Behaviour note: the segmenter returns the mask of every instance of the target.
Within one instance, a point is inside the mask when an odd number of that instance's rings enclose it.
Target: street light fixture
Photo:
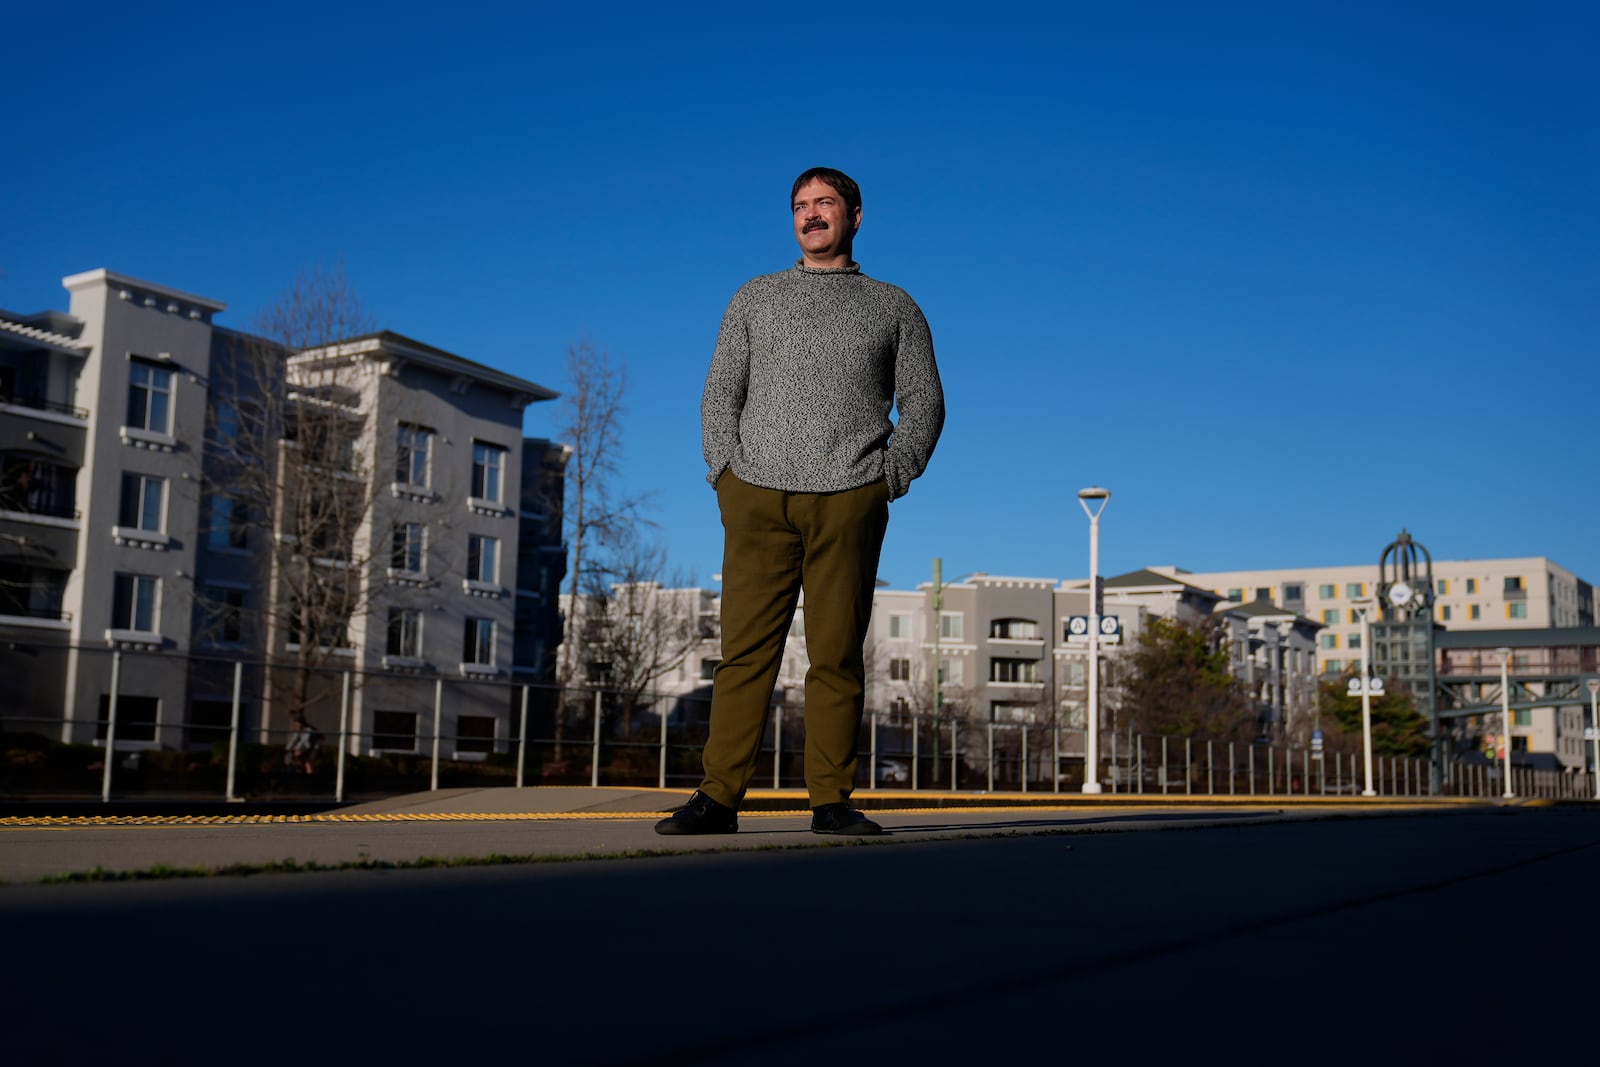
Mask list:
[[[1087,723],[1085,771],[1082,793],[1098,794],[1103,791],[1098,775],[1099,739],[1099,692],[1098,647],[1101,602],[1099,572],[1099,518],[1111,495],[1108,489],[1096,486],[1080,489],[1077,495],[1081,506],[1090,521],[1090,601],[1088,635],[1088,664]]]
[[[1511,778],[1511,714],[1509,702],[1509,663],[1512,650],[1508,647],[1501,647],[1496,650],[1501,655],[1501,689],[1503,749],[1503,772],[1504,782],[1503,797],[1508,799],[1514,797]]]
[[[1374,603],[1370,598],[1352,602],[1360,612],[1362,645],[1361,676],[1364,770],[1364,787],[1362,795],[1368,797],[1376,796],[1373,780],[1373,763],[1371,717],[1371,697],[1374,687],[1370,669],[1370,646],[1371,642],[1370,611]]]

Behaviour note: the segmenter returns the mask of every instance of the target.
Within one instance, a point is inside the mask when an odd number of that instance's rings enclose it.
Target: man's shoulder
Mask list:
[[[908,302],[915,305],[915,301],[906,290],[892,283],[861,273],[859,277],[862,284],[869,287],[875,292],[886,298]]]

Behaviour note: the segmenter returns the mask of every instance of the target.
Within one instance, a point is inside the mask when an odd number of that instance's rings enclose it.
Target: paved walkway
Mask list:
[[[95,859],[135,866],[154,858],[440,856],[490,848],[527,855],[627,854],[643,845],[670,853],[617,860],[0,888],[7,1062],[200,1064],[537,1062],[543,1064],[947,1064],[1112,1062],[1365,1063],[1591,1062],[1595,887],[1600,885],[1600,805],[1078,805],[881,813],[893,835],[865,845],[810,835],[801,813],[750,816],[739,836],[688,842],[654,837],[654,812],[627,812],[642,796],[585,794],[553,811],[481,812],[487,797],[404,798],[365,819],[216,825],[12,826],[0,831],[0,857],[32,856],[38,871]]]
[[[684,791],[569,787],[446,790],[411,794],[312,815],[119,816],[110,813],[62,818],[0,817],[0,881],[15,884],[86,872],[136,872],[162,868],[203,871],[241,866],[391,864],[497,857],[545,858],[598,857],[679,851],[724,851],[831,844],[837,841],[811,834],[803,790],[752,792],[737,835],[670,839],[653,833],[653,824],[688,796]],[[1324,817],[1354,812],[1447,811],[1480,807],[1476,802],[1297,798],[1204,798],[954,793],[884,791],[857,795],[897,841],[989,834],[1161,828]]]

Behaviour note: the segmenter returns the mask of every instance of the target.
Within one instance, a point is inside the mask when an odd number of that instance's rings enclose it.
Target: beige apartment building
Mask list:
[[[1544,556],[1494,559],[1433,561],[1433,619],[1448,630],[1535,629],[1593,626],[1596,618],[1595,587]],[[1376,596],[1380,575],[1377,563],[1362,565],[1231,571],[1194,572],[1166,565],[1150,569],[1209,590],[1227,602],[1244,603],[1262,598],[1321,624],[1317,655],[1322,674],[1337,674],[1361,659],[1361,602]]]
[[[509,699],[494,684],[548,678],[560,627],[555,593],[564,569],[559,510],[564,448],[522,436],[524,409],[557,395],[543,386],[388,331],[294,353],[216,323],[223,302],[102,269],[67,277],[70,310],[0,315],[0,686],[15,697],[0,704],[5,727],[102,744],[115,706],[117,748],[203,748],[228,731],[237,692],[242,726],[260,741],[282,736],[290,706],[305,709],[330,736],[341,718],[338,692],[319,700],[276,673],[282,666],[357,675],[348,723],[351,752],[422,751],[436,726],[451,739],[442,754],[472,756],[504,749],[514,727]],[[294,610],[323,595],[319,610]],[[238,684],[234,664],[250,668]]]

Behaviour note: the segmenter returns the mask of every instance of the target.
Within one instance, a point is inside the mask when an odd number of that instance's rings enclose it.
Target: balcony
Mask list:
[[[34,397],[26,397],[18,395],[0,395],[0,408],[12,407],[24,409],[28,412],[43,412],[64,417],[74,423],[87,423],[90,414],[87,409]]]
[[[72,614],[58,607],[29,605],[12,601],[0,601],[0,627],[19,627],[46,630],[70,631]]]

